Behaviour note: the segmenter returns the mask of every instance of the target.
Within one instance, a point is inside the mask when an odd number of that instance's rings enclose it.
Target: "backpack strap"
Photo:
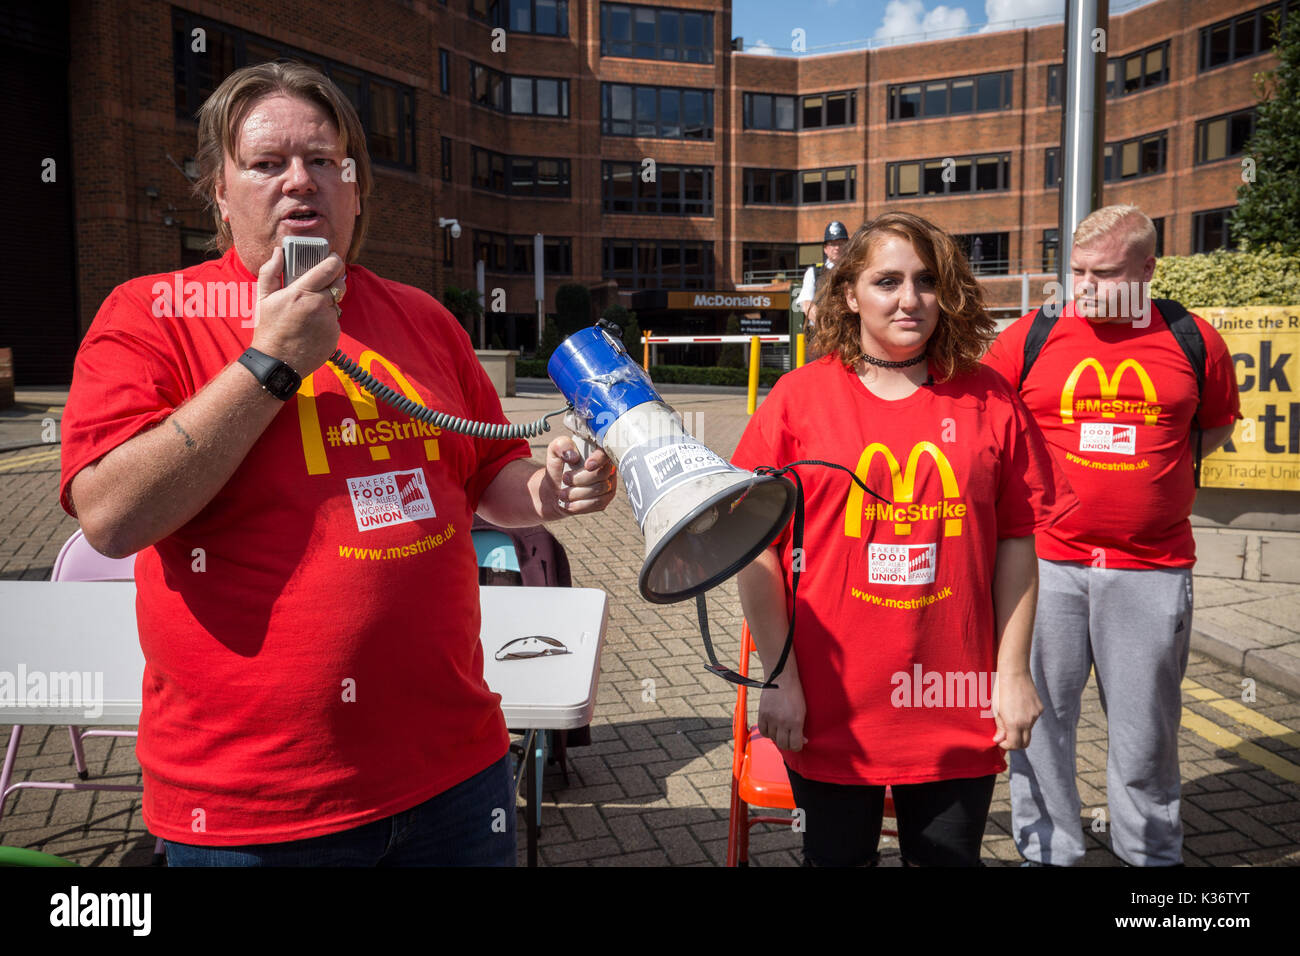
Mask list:
[[[1048,303],[1035,312],[1024,346],[1024,358],[1018,386],[1022,390],[1030,370],[1042,349],[1061,312],[1061,307],[1055,303]]]
[[[1203,444],[1203,430],[1198,421],[1204,389],[1206,357],[1206,349],[1204,339],[1193,317],[1180,302],[1170,299],[1153,299],[1152,303],[1160,313],[1191,366],[1197,380],[1197,405],[1191,423],[1196,436],[1196,443],[1194,463],[1194,486],[1200,488],[1201,465]]]

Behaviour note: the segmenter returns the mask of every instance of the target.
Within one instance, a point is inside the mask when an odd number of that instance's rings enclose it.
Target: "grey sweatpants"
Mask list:
[[[1076,778],[1076,740],[1083,688],[1093,667],[1108,728],[1107,825],[1114,854],[1135,867],[1182,863],[1178,734],[1181,716],[1181,684],[1188,661],[1192,614],[1192,577],[1190,569],[1122,570],[1040,560],[1038,597],[1030,669],[1045,710],[1033,728],[1029,747],[1010,755],[1013,836],[1022,855],[1029,860],[1050,865],[1073,865],[1085,855]]]

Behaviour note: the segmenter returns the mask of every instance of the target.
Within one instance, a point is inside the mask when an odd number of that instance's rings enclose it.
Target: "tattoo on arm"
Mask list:
[[[184,437],[187,448],[194,448],[197,443],[183,428],[173,416],[169,419],[176,431]]]

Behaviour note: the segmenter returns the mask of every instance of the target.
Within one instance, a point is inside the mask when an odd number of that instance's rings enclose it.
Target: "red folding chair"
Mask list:
[[[759,733],[756,726],[747,723],[747,687],[738,684],[736,705],[733,717],[733,758],[727,858],[726,866],[748,866],[749,830],[758,823],[791,826],[794,816],[753,815],[750,806],[794,811],[795,806],[783,758],[773,742]],[[747,621],[743,621],[738,673],[748,677],[750,656],[754,649]],[[885,818],[896,819],[891,790],[886,787],[884,814]],[[882,829],[882,835],[897,836],[897,829]]]

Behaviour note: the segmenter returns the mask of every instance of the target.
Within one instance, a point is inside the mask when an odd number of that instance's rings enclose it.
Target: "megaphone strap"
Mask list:
[[[792,564],[791,585],[791,608],[786,640],[777,663],[765,682],[759,682],[731,670],[718,661],[710,638],[705,593],[696,595],[697,613],[704,645],[710,662],[706,669],[730,682],[756,688],[776,688],[775,680],[783,670],[793,646],[797,605],[797,595],[802,565],[802,561],[796,559]],[[777,477],[789,474],[796,486],[795,508],[793,517],[792,546],[796,555],[802,554],[804,522],[804,496],[801,478],[795,468],[801,465],[813,465],[837,469],[846,472],[864,492],[886,504],[891,502],[865,485],[855,472],[841,464],[818,460],[800,460],[781,467],[761,466],[755,469],[755,474]]]

